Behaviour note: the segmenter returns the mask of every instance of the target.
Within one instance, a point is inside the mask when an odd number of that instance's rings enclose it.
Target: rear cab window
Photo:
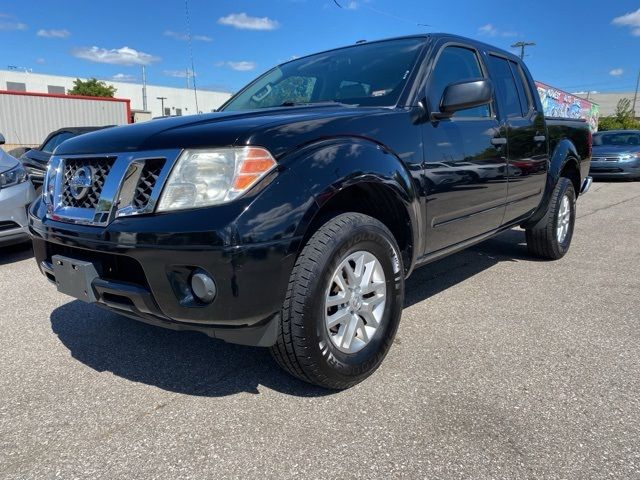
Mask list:
[[[489,54],[488,58],[493,84],[500,99],[499,104],[499,108],[503,117],[508,118],[521,118],[527,116],[531,108],[532,100],[524,81],[524,74],[520,66],[515,62],[506,58],[493,54]]]

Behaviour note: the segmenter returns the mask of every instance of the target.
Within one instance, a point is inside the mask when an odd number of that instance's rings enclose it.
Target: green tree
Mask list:
[[[614,116],[600,117],[598,124],[598,131],[614,130],[618,130],[640,129],[640,122],[634,118],[634,113],[632,107],[631,100],[627,98],[621,98],[617,104]]]
[[[74,87],[68,91],[68,95],[77,95],[99,97],[106,97],[113,98],[117,89],[114,86],[106,84],[105,82],[97,80],[96,78],[91,78],[85,81],[77,78],[74,82]]]

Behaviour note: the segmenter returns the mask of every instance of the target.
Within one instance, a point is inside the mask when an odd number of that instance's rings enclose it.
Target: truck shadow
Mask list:
[[[31,242],[25,242],[20,244],[3,247],[0,247],[0,266],[24,260],[33,257],[33,251]]]
[[[52,329],[74,358],[99,372],[110,372],[125,379],[157,387],[165,390],[189,395],[218,397],[242,392],[259,393],[259,385],[290,395],[310,397],[328,395],[332,392],[301,382],[282,371],[271,358],[266,349],[227,344],[199,333],[173,331],[144,324],[79,301],[73,301],[54,310],[51,315]],[[454,255],[416,271],[407,282],[405,306],[413,305],[457,284],[502,261],[531,260],[522,244],[524,237],[522,232],[512,230],[468,250]]]

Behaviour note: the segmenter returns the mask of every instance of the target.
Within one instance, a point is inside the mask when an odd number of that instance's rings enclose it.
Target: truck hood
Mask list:
[[[0,148],[0,173],[7,171],[19,164],[19,161],[5,152]]]
[[[289,133],[293,132],[320,135],[319,131],[329,123],[382,112],[389,112],[389,109],[355,107],[340,105],[313,105],[298,107],[289,107],[233,112],[219,112],[210,114],[168,118],[92,132],[63,142],[55,151],[55,155],[90,154],[116,153],[164,149],[224,147],[251,143],[253,135],[257,133],[264,147],[265,136],[258,133],[280,126],[286,126]],[[271,151],[275,155],[281,153],[284,145],[281,137],[276,148],[279,152]]]

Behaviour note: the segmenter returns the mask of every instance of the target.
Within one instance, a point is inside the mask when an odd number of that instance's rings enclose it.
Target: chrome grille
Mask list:
[[[173,149],[124,153],[113,153],[89,157],[85,155],[57,156],[51,158],[49,171],[53,173],[45,182],[53,182],[52,187],[47,186],[46,191],[51,193],[46,195],[45,201],[49,204],[47,216],[58,221],[98,226],[105,226],[116,218],[124,216],[153,213],[164,183],[181,150]]]
[[[88,158],[68,158],[64,160],[61,199],[61,204],[63,207],[86,208],[96,208],[97,204],[102,192],[106,180],[116,159],[114,158],[100,158],[96,159]],[[70,183],[75,174],[83,167],[89,167],[92,173],[91,180],[91,185],[83,196],[78,198],[74,197]]]
[[[620,160],[620,158],[618,157],[595,156],[594,156],[590,159],[594,162],[616,162]]]
[[[140,177],[137,183],[132,205],[137,210],[142,210],[148,205],[155,186],[165,163],[165,159],[151,159],[146,160],[141,172]]]

